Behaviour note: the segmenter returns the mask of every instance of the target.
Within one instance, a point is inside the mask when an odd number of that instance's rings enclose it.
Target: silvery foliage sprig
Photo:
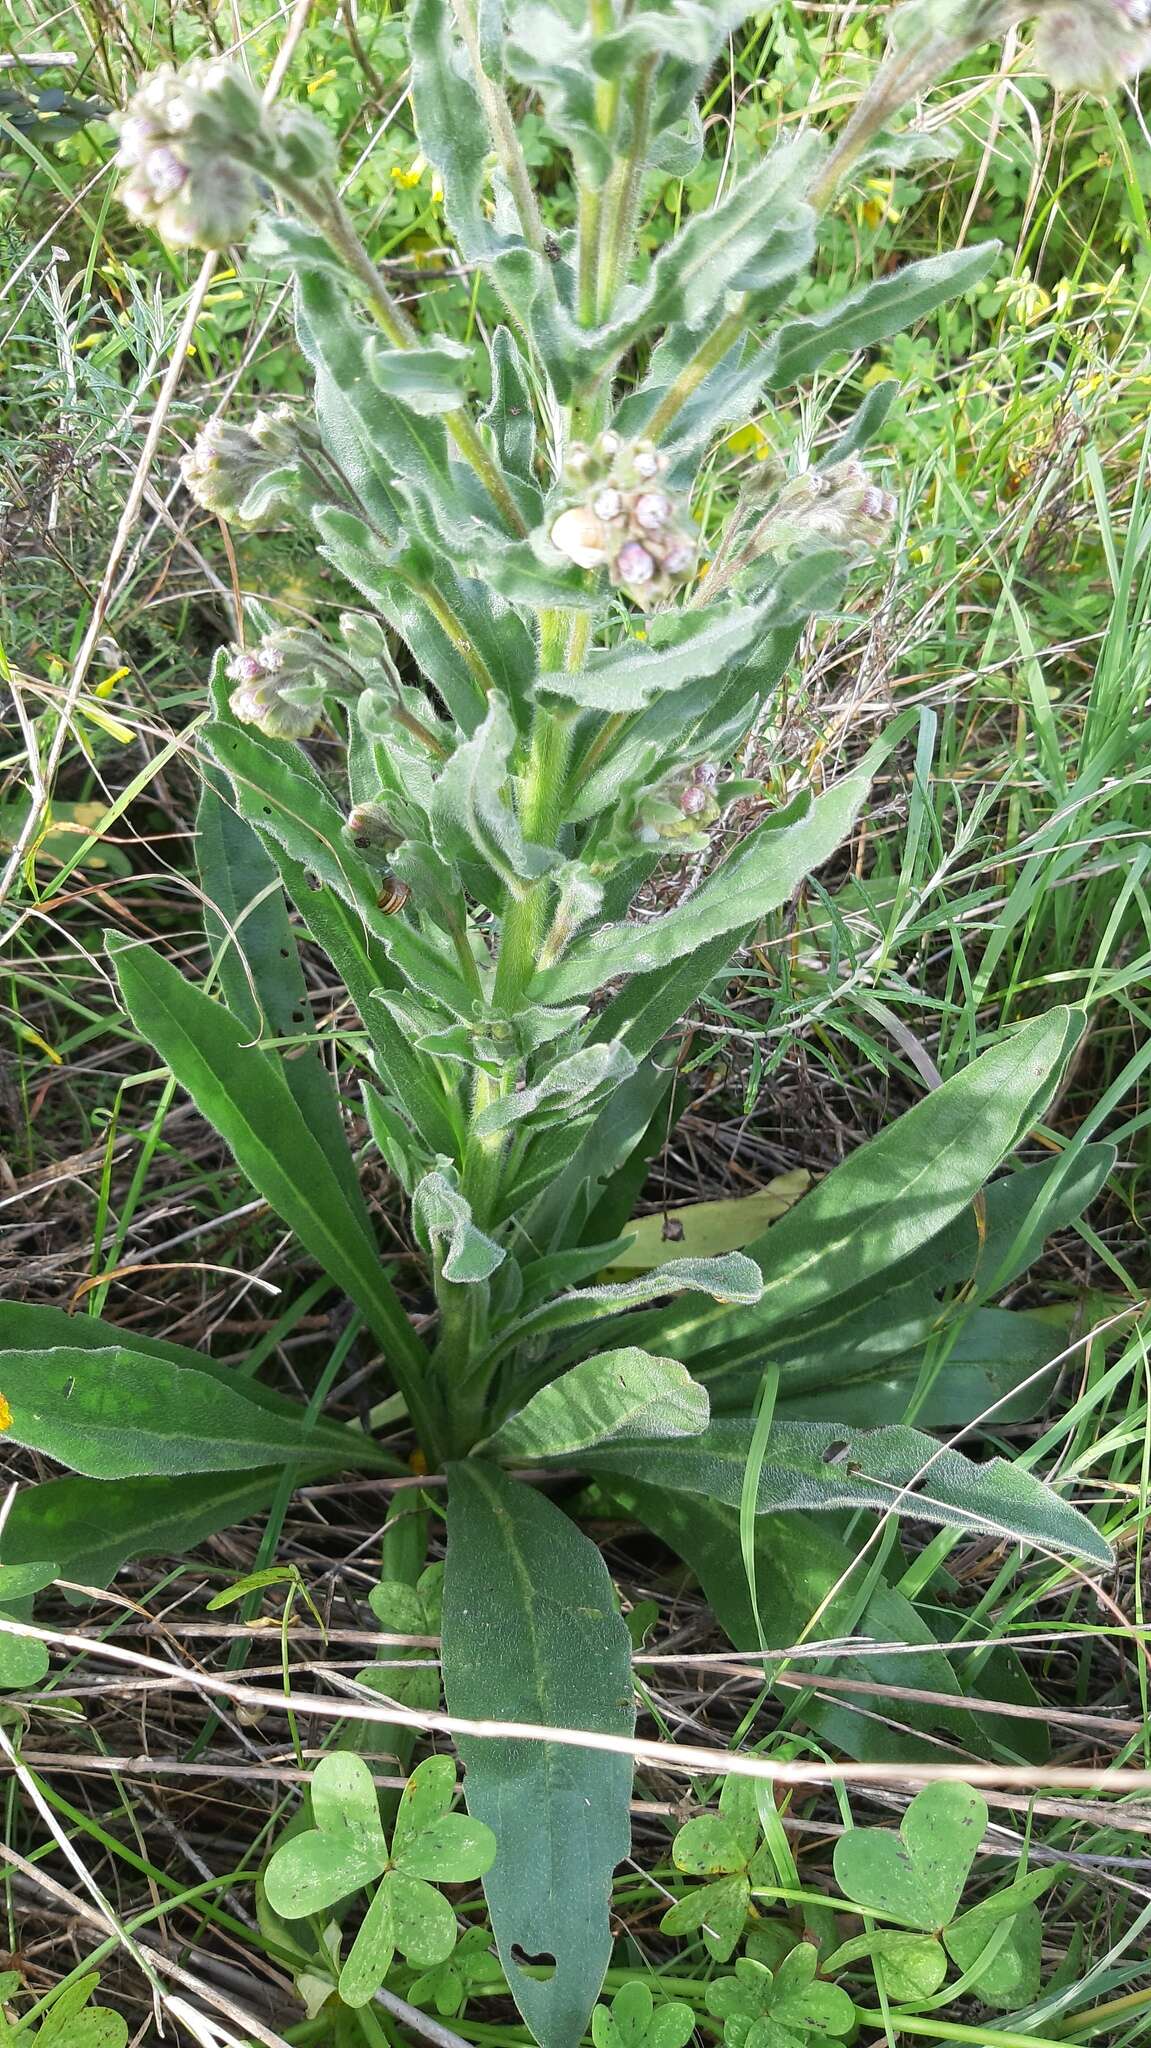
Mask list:
[[[835,146],[811,131],[788,134],[633,274],[645,178],[685,174],[704,146],[695,102],[748,0],[652,0],[641,12],[576,0],[531,0],[477,13],[472,0],[412,0],[407,13],[413,107],[421,149],[439,176],[451,238],[505,311],[478,377],[472,346],[420,328],[362,244],[335,184],[333,140],[308,110],[266,103],[238,68],[212,60],[147,78],[120,120],[125,203],[174,245],[220,249],[257,227],[256,255],[293,281],[297,335],[314,380],[314,410],[269,403],[249,423],[210,419],[183,459],[184,483],[204,511],[243,526],[286,515],[309,522],[321,554],[362,602],[329,633],[250,610],[214,676],[216,719],[204,741],[355,997],[377,1082],[368,1097],[373,1137],[409,1195],[440,1311],[430,1393],[403,1377],[408,1408],[436,1455],[460,1455],[486,1434],[510,1347],[532,1358],[538,1338],[501,1339],[525,1288],[515,1230],[563,1235],[560,1167],[620,1088],[647,1085],[657,1047],[749,932],[842,843],[866,798],[866,771],[821,792],[802,763],[778,763],[770,791],[725,769],[771,703],[809,619],[837,605],[852,568],[892,532],[897,500],[864,461],[895,389],[880,385],[826,447],[796,461],[777,396],[812,376],[826,357],[878,343],[982,278],[996,244],[907,264],[808,318],[786,309],[815,252],[819,217],[859,160],[921,161],[924,138],[889,131],[892,117],[979,42],[1033,15],[1041,54],[1069,81],[1083,43],[1065,7],[996,0],[912,0],[895,14],[890,52]],[[574,168],[575,228],[545,227],[512,116],[507,87],[532,93]],[[692,899],[637,918],[635,896],[659,861],[707,853],[742,797],[754,799],[750,825]],[[769,461],[726,466],[723,494],[700,489],[712,448],[768,396],[777,444]],[[1145,44],[1143,0],[1088,0],[1109,76],[1130,72]],[[341,813],[306,755],[277,752],[324,729],[346,742],[347,801]]]

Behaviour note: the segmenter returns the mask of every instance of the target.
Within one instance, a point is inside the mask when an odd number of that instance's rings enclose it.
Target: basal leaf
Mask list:
[[[997,1458],[980,1465],[916,1430],[901,1427],[855,1430],[825,1422],[777,1421],[772,1428],[759,1476],[756,1513],[776,1513],[794,1510],[864,1508],[900,1513],[942,1525],[985,1529],[1003,1540],[1030,1543],[1108,1566],[1113,1553],[1089,1521],[1023,1468]],[[605,1444],[578,1455],[580,1464],[739,1506],[754,1432],[750,1421],[720,1419],[694,1438],[651,1444]]]
[[[68,1347],[22,1353],[0,1352],[0,1389],[11,1411],[10,1440],[41,1452],[91,1478],[116,1479],[246,1470],[263,1465],[293,1463],[342,1467],[354,1463],[378,1463],[374,1442],[326,1423],[277,1416],[252,1401],[239,1385],[228,1389],[215,1377],[153,1359],[127,1346],[98,1353]]]
[[[474,1458],[449,1469],[448,1555],[444,1589],[443,1670],[448,1709],[456,1715],[590,1729],[627,1737],[634,1726],[629,1634],[615,1607],[610,1580],[597,1549],[552,1502],[488,1464]],[[612,1952],[608,1905],[613,1868],[628,1853],[631,1763],[624,1757],[533,1741],[471,1738],[459,1741],[469,1811],[494,1829],[498,1853],[484,1881],[500,1955],[513,1997],[542,2048],[577,2048]],[[545,1979],[527,1973],[522,1959],[554,1958],[554,1972]]]

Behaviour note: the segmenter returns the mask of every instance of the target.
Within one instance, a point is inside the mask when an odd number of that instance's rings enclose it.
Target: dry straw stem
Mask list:
[[[152,466],[219,257],[214,252],[206,254],[192,289],[120,517],[88,625],[69,678],[48,752],[41,764],[33,740],[27,741],[32,802],[0,877],[0,907],[4,902],[36,841],[49,806],[55,779],[71,730],[73,716],[110,609],[118,571],[134,531]],[[312,0],[296,0],[285,36],[264,89],[265,105],[275,99],[307,22]]]
[[[291,1691],[275,1692],[233,1683],[198,1672],[173,1670],[169,1663],[76,1633],[37,1628],[0,1618],[0,1631],[128,1666],[153,1675],[171,1690],[191,1689],[263,1712],[340,1721],[349,1718],[432,1733],[481,1739],[545,1742],[631,1757],[636,1764],[648,1764],[687,1775],[740,1776],[783,1785],[824,1784],[895,1785],[953,1782],[986,1788],[1030,1791],[1045,1787],[1102,1792],[1151,1792],[1151,1770],[1125,1767],[1009,1767],[973,1763],[948,1765],[777,1761],[702,1746],[618,1737],[596,1731],[498,1720],[474,1720],[437,1711],[422,1713],[397,1704],[378,1705],[378,1695],[348,1684],[356,1703]]]

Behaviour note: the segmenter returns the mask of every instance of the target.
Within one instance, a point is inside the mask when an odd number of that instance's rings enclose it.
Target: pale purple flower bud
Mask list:
[[[616,521],[620,516],[623,508],[623,500],[620,492],[612,486],[598,493],[592,502],[592,508],[597,518],[606,522]]]
[[[663,566],[666,573],[674,577],[680,577],[690,572],[694,567],[697,557],[697,546],[692,540],[680,538],[666,551],[663,558]]]
[[[156,205],[161,205],[176,194],[187,181],[189,174],[189,168],[170,147],[163,145],[151,150],[144,160],[142,168]]]
[[[636,499],[633,509],[633,516],[637,525],[646,532],[658,532],[666,525],[672,514],[672,503],[664,492],[648,492],[642,494]]]
[[[650,480],[659,474],[663,465],[659,457],[653,449],[644,447],[637,450],[634,459],[634,468],[637,476],[644,480]]]
[[[602,433],[599,439],[599,451],[606,460],[612,460],[620,451],[622,444],[621,438],[618,433],[610,429]]]
[[[120,124],[119,143],[116,160],[122,167],[129,168],[141,163],[146,155],[156,146],[159,132],[153,120],[143,114],[126,115]]]
[[[243,652],[236,655],[227,665],[227,673],[230,679],[241,684],[251,684],[264,678],[270,671],[256,654]]]
[[[699,762],[693,768],[691,774],[691,780],[694,785],[706,791],[714,791],[718,784],[719,770],[715,764],[707,762]]]
[[[1151,8],[1142,0],[1069,0],[1048,0],[1047,6],[1038,8],[1033,50],[1039,67],[1058,90],[1106,93],[1151,62]]]
[[[628,541],[620,550],[615,562],[615,570],[618,578],[623,584],[641,586],[650,582],[655,572],[655,563],[653,557],[638,541]]]
[[[679,801],[680,809],[686,817],[698,817],[707,811],[713,800],[708,790],[694,782],[683,789]]]

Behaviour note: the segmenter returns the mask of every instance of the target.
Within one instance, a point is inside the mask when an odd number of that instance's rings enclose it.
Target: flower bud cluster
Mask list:
[[[254,725],[268,738],[299,740],[313,735],[319,723],[326,691],[347,680],[344,666],[335,659],[320,636],[304,629],[286,628],[266,635],[253,651],[238,650],[227,663],[226,675],[236,686],[229,698],[231,710],[242,723]]]
[[[636,796],[633,815],[633,835],[646,845],[665,843],[677,846],[683,851],[703,851],[709,844],[708,830],[720,816],[721,807],[717,797],[718,769],[710,762],[700,762],[687,767],[673,770],[658,782],[640,790]]]
[[[268,411],[258,411],[246,429],[216,418],[202,427],[190,451],[180,461],[184,484],[197,505],[239,524],[266,517],[276,505],[291,497],[301,440],[292,407],[281,403]]]
[[[1107,93],[1151,62],[1151,0],[905,0],[893,16],[893,37],[904,49],[917,38],[931,39],[933,73],[940,76],[953,62],[1026,21],[1034,20],[1034,57],[1039,70],[1060,90]]]
[[[625,442],[610,429],[592,446],[573,444],[565,464],[565,484],[582,495],[562,512],[551,527],[550,538],[556,549],[583,568],[607,567],[613,584],[647,610],[693,574],[698,560],[698,534],[684,505],[675,501],[663,485],[668,461],[649,441]]]
[[[326,127],[302,108],[267,108],[243,72],[224,60],[195,60],[178,71],[168,64],[144,78],[119,121],[118,165],[127,173],[119,195],[131,215],[154,228],[170,246],[222,249],[246,235],[260,202],[257,177],[302,179],[320,177],[331,165],[334,147]]]
[[[792,540],[823,540],[840,545],[879,548],[888,537],[898,509],[895,497],[872,481],[860,460],[855,456],[826,470],[806,470],[785,485],[774,505],[764,537],[767,545]]]
[[[1151,61],[1151,0],[1051,0],[1039,10],[1034,35],[1034,55],[1039,68],[1058,89],[1108,93]]]

